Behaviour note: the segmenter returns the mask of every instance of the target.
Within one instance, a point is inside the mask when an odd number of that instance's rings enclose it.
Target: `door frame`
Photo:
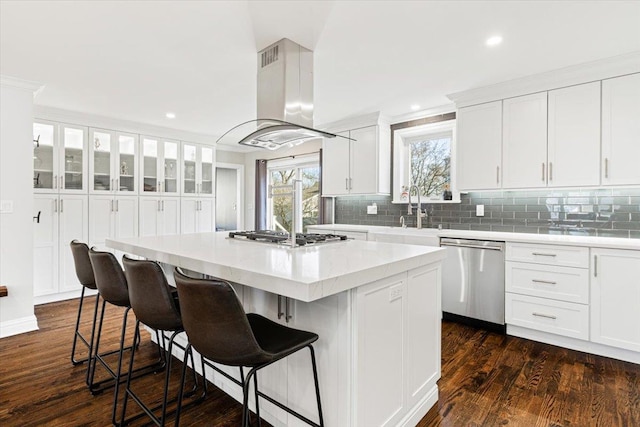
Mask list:
[[[236,169],[236,185],[237,191],[236,198],[237,202],[236,215],[236,222],[239,230],[244,230],[244,172],[245,166],[242,164],[219,162],[214,162],[216,175],[218,168],[231,169]],[[218,183],[216,178],[215,186],[216,202],[217,204],[217,187]],[[216,226],[214,222],[214,231]]]

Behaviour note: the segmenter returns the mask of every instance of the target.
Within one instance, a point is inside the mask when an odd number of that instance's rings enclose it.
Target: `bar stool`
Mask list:
[[[92,393],[96,393],[112,386],[114,387],[114,397],[112,413],[112,423],[116,425],[117,402],[120,384],[133,375],[142,375],[163,369],[166,364],[164,355],[160,350],[158,361],[132,371],[122,372],[122,361],[124,350],[130,349],[133,354],[139,342],[139,330],[137,322],[134,343],[129,349],[124,347],[128,315],[131,308],[130,303],[128,285],[123,270],[115,257],[112,253],[99,251],[91,248],[89,252],[89,258],[94,272],[96,285],[103,300],[99,325],[89,377],[89,386]],[[104,315],[107,302],[115,306],[126,308],[124,312],[119,345],[117,367],[115,372],[103,357],[114,352],[103,353],[99,352]],[[101,382],[94,382],[96,366],[99,362],[111,377]]]
[[[201,356],[203,362],[218,372],[225,374],[209,362],[241,367],[241,381],[225,375],[243,388],[243,426],[249,426],[248,398],[250,383],[253,376],[256,404],[256,414],[260,425],[258,397],[261,397],[310,425],[318,427],[324,426],[321,404],[315,355],[312,343],[318,340],[318,334],[289,328],[254,313],[246,314],[234,290],[228,282],[219,280],[194,279],[186,276],[176,269],[174,275],[180,300],[182,317],[184,328],[189,338],[188,349],[192,346]],[[319,423],[315,422],[259,391],[256,372],[304,348],[309,348],[315,384]],[[242,366],[251,368],[245,378],[242,372]],[[176,415],[176,426],[179,421],[181,407],[179,406]],[[183,369],[183,384],[185,372]]]
[[[80,323],[84,299],[86,289],[97,290],[93,269],[90,262],[89,255],[89,249],[87,245],[74,239],[70,244],[75,266],[76,275],[82,287],[79,303],[71,354],[71,361],[74,366],[86,362],[90,360],[93,348],[95,328],[99,302],[99,292],[95,297],[95,303],[90,340],[83,336],[79,330]],[[76,348],[78,339],[88,348],[88,357],[78,360],[75,357]]]
[[[177,293],[172,292],[162,269],[158,263],[153,261],[131,259],[125,255],[123,261],[127,281],[131,306],[137,319],[136,324],[136,337],[139,336],[139,325],[142,323],[157,332],[162,331],[171,332],[167,352],[168,362],[165,369],[164,390],[162,403],[152,408],[145,404],[137,394],[131,389],[132,377],[127,379],[122,406],[122,412],[121,425],[124,425],[128,398],[131,397],[151,419],[157,426],[164,426],[167,414],[168,396],[172,359],[171,355],[174,345],[185,351],[184,363],[187,364],[187,356],[191,355],[191,362],[193,367],[194,387],[191,392],[195,392],[198,384],[192,352],[175,341],[176,336],[184,331],[181,318]],[[129,362],[129,371],[133,369],[134,353],[132,351]],[[204,393],[200,399],[189,404],[198,403],[204,398]],[[153,413],[161,408],[160,417]]]

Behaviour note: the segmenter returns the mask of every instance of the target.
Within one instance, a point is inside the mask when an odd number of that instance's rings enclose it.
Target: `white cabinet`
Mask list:
[[[591,249],[591,341],[597,343],[634,351],[640,352],[640,251],[605,249]]]
[[[183,181],[181,195],[186,196],[213,197],[215,186],[214,179],[215,167],[215,152],[213,147],[196,144],[186,143],[182,143],[183,165]]]
[[[89,241],[91,246],[97,246],[100,250],[105,250],[105,240],[108,238],[117,238],[136,237],[138,234],[138,197],[132,196],[93,195],[89,197],[89,212],[90,216],[89,227]]]
[[[180,216],[181,224],[181,233],[188,233],[209,232],[214,231],[214,217],[215,199],[209,198],[189,198],[183,197],[180,204],[181,210]]]
[[[38,120],[33,125],[34,152],[33,159],[33,179],[34,193],[87,193],[87,172],[88,168],[87,143],[87,128]]]
[[[529,95],[503,100],[503,153],[502,157],[503,173],[503,188],[533,188],[546,186],[547,180],[547,92]]]
[[[34,199],[34,261],[34,296],[39,297],[51,294],[80,290],[81,286],[76,277],[74,263],[69,244],[74,239],[86,242],[88,238],[88,196],[67,194],[59,195],[51,195],[35,194]]]
[[[340,137],[324,139],[323,146],[322,172],[323,176],[323,195],[328,196],[364,194],[390,194],[390,131],[386,126],[374,125],[342,132],[337,134],[353,139],[349,140]]]
[[[139,195],[171,195],[176,196],[180,194],[179,180],[180,174],[179,150],[180,142],[155,137],[141,136],[141,142],[140,170],[142,174],[140,181]]]
[[[140,197],[139,204],[139,236],[171,235],[180,233],[180,198],[176,197],[151,197],[146,196]]]
[[[553,187],[568,186],[599,185],[600,181],[600,81],[561,89],[549,91],[548,96],[548,160],[547,171],[548,185]]]
[[[90,152],[89,173],[90,177],[89,188],[90,193],[95,194],[117,193],[124,194],[137,194],[138,185],[137,181],[138,175],[136,171],[137,167],[138,139],[137,135],[91,128],[89,132],[89,144]]]
[[[634,74],[626,76],[604,80],[602,86],[602,185],[640,185],[640,169],[638,165],[640,154],[640,74]]]
[[[456,156],[457,162],[457,185],[460,190],[496,189],[501,187],[502,141],[502,101],[494,102],[461,108],[457,111],[457,152]]]

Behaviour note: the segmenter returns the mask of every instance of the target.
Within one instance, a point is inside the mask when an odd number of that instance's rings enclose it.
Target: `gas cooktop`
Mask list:
[[[237,238],[271,243],[290,244],[289,236],[290,237],[289,233],[270,230],[259,230],[255,231],[237,231],[229,233],[229,238]],[[310,233],[296,233],[296,244],[300,246],[323,243],[346,240],[348,236],[342,235]]]

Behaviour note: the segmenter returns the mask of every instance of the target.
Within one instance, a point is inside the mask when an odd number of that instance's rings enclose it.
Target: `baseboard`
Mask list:
[[[38,305],[72,299],[79,298],[81,294],[81,289],[66,292],[37,296],[34,297],[34,305]],[[85,290],[85,296],[96,295],[97,291],[89,289]]]
[[[398,424],[398,426],[409,427],[416,426],[420,421],[437,402],[438,401],[439,393],[438,386],[434,385],[414,407]]]
[[[3,338],[11,336],[28,332],[34,331],[39,329],[36,316],[34,315],[29,316],[2,322],[0,322],[0,338]]]

